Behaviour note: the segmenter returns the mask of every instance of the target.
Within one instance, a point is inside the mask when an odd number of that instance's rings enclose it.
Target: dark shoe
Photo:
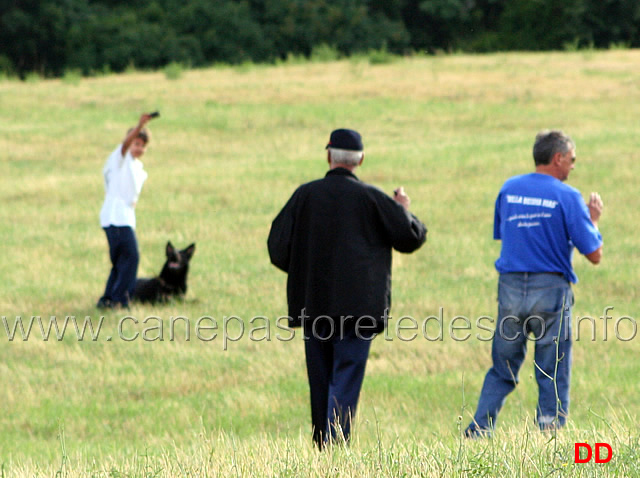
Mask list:
[[[104,309],[109,309],[114,308],[114,304],[112,303],[110,299],[100,298],[96,305],[96,308],[103,310]]]
[[[477,439],[492,438],[492,429],[481,429],[477,428],[472,423],[464,432],[464,437],[470,439]]]

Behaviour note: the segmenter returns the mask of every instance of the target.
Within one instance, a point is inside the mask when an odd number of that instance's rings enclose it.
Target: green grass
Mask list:
[[[611,51],[418,57],[377,64],[347,59],[329,63],[287,61],[277,66],[225,67],[188,71],[171,80],[164,72],[111,75],[80,80],[0,81],[0,215],[3,258],[0,262],[0,313],[11,325],[17,316],[93,317],[96,323],[101,314],[94,307],[108,274],[107,244],[97,217],[103,198],[101,169],[106,158],[142,111],[161,110],[162,117],[151,124],[153,139],[143,160],[149,175],[137,209],[142,277],[159,273],[167,240],[181,248],[196,241],[186,301],[157,307],[133,306],[123,332],[158,337],[157,321],[141,322],[152,315],[164,320],[164,340],[119,340],[116,326],[125,313],[107,313],[99,341],[77,341],[71,328],[63,341],[38,339],[37,327],[28,341],[9,341],[0,323],[0,474],[8,476],[455,476],[638,476],[638,340],[617,341],[613,323],[622,316],[636,317],[639,305],[637,255],[639,248],[637,179],[640,169],[637,134],[640,103],[637,69],[640,51]],[[357,175],[389,192],[402,184],[412,198],[412,210],[429,226],[429,242],[413,256],[394,255],[393,328],[399,317],[410,315],[421,321],[443,309],[444,339],[403,341],[393,331],[373,342],[352,446],[318,454],[311,445],[309,409],[302,340],[280,341],[273,322],[270,341],[249,340],[249,320],[255,316],[278,317],[286,314],[285,276],[270,265],[265,244],[271,221],[298,184],[322,176],[327,168],[324,147],[332,128],[353,127],[363,134],[367,159]],[[594,268],[581,256],[574,261],[579,278],[574,315],[596,317],[596,341],[585,321],[574,349],[571,416],[567,428],[554,435],[538,433],[532,423],[537,393],[530,356],[521,371],[521,384],[506,402],[494,440],[465,442],[459,432],[471,418],[490,359],[490,342],[475,339],[487,333],[473,326],[471,340],[455,341],[446,330],[454,316],[495,316],[497,244],[492,241],[493,201],[502,182],[509,176],[532,171],[531,145],[538,129],[562,128],[576,140],[578,161],[569,181],[584,193],[599,190],[606,204],[600,226],[606,242],[603,263]],[[236,342],[198,340],[194,322],[209,315],[222,327],[225,317],[236,315],[247,321],[244,337]],[[615,456],[609,464],[573,465],[574,442],[610,442]],[[190,341],[179,325],[171,342],[167,324],[175,316],[186,316],[192,324]],[[605,340],[601,316],[606,306],[613,306]],[[628,321],[617,331],[624,339],[633,333]]]

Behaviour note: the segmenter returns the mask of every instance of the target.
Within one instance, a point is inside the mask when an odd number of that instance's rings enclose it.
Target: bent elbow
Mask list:
[[[586,256],[589,261],[594,265],[598,265],[601,262],[603,249],[601,246],[600,248],[593,252],[587,255]]]
[[[396,240],[392,247],[397,251],[401,253],[411,253],[415,251],[421,247],[426,241],[426,233],[418,236],[412,235],[413,236],[403,238],[399,240]]]

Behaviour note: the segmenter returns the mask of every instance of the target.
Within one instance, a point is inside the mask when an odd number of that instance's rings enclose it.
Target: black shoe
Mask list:
[[[109,309],[114,308],[114,304],[112,303],[110,299],[100,298],[96,305],[96,308],[103,310],[104,309]]]
[[[478,429],[473,426],[469,426],[464,432],[464,437],[468,439],[475,439],[492,438],[492,430],[488,429]]]

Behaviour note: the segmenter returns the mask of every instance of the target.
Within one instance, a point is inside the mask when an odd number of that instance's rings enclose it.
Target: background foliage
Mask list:
[[[310,56],[314,48],[327,44],[342,56],[384,48],[399,54],[417,51],[460,50],[471,52],[511,50],[554,50],[589,46],[604,48],[612,46],[640,47],[640,3],[634,0],[296,0],[153,0],[3,0],[0,9],[0,72],[25,76],[30,72],[60,77],[66,70],[77,70],[86,75],[107,71],[122,71],[129,67],[156,69],[173,62],[196,67],[217,63],[270,62],[292,55]]]

